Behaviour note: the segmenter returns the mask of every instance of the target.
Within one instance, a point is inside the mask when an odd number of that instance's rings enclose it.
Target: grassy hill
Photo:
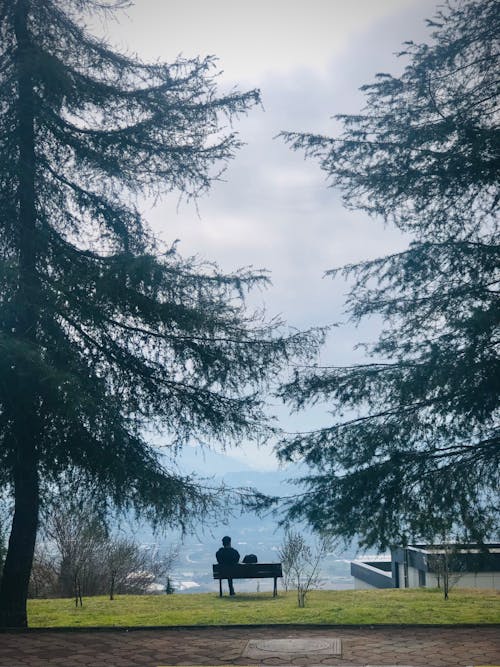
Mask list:
[[[214,593],[183,595],[139,596],[120,596],[112,602],[105,597],[85,598],[83,608],[75,608],[73,599],[29,600],[29,627],[147,626],[263,624],[421,624],[500,623],[500,595],[497,591],[453,590],[449,601],[444,601],[441,591],[429,589],[401,590],[311,591],[308,596],[306,609],[298,609],[294,592],[281,592],[276,599],[268,593],[246,594],[220,598]]]

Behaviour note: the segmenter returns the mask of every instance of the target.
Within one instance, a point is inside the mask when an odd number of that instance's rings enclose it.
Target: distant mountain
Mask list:
[[[230,472],[223,475],[224,482],[230,486],[235,487],[253,487],[260,491],[269,495],[280,496],[285,496],[297,492],[298,487],[290,481],[301,476],[301,466],[290,466],[285,469],[274,471],[262,471],[250,470]]]
[[[224,453],[220,453],[206,447],[196,446],[185,446],[179,453],[176,462],[180,469],[187,473],[195,473],[202,476],[222,476],[230,473],[246,471],[252,470],[252,468],[244,463]]]
[[[231,487],[253,487],[264,493],[271,495],[284,495],[297,492],[297,487],[291,483],[290,479],[300,477],[304,469],[302,465],[290,464],[285,468],[272,471],[263,471],[246,464],[240,460],[234,458],[229,454],[214,451],[208,448],[186,446],[179,453],[175,461],[179,472],[213,479],[214,484],[222,482]]]
[[[195,473],[197,476],[210,478],[215,486],[222,482],[231,488],[251,487],[271,496],[285,496],[297,492],[298,487],[292,484],[289,480],[302,474],[303,468],[297,465],[291,465],[284,469],[273,471],[259,471],[225,454],[206,449],[190,447],[184,447],[175,461],[179,472],[187,474]],[[224,533],[238,535],[242,532],[264,531],[268,534],[283,533],[278,527],[278,518],[271,515],[263,518],[251,513],[240,514],[235,509],[235,516],[212,521],[205,521],[196,530],[197,536],[212,535],[218,542]],[[155,535],[149,525],[131,518],[123,523],[122,529],[140,542],[147,543],[160,541],[170,543],[177,543],[181,538],[178,530],[168,530]]]

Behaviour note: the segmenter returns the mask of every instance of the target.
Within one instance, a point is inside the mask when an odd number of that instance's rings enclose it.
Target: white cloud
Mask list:
[[[324,270],[402,249],[406,241],[397,231],[342,206],[339,193],[328,188],[325,175],[314,161],[306,161],[273,136],[282,130],[305,131],[333,134],[336,128],[331,114],[357,112],[364,102],[358,86],[371,80],[376,72],[400,70],[393,53],[405,39],[422,40],[426,35],[423,19],[433,15],[434,2],[425,0],[258,0],[138,0],[128,19],[107,26],[112,42],[126,44],[145,60],[172,59],[181,51],[187,56],[210,53],[218,55],[225,73],[221,81],[261,87],[265,111],[254,110],[236,125],[247,144],[237,155],[225,174],[225,182],[216,183],[209,196],[198,202],[200,217],[193,205],[178,207],[175,195],[146,213],[151,224],[167,243],[181,238],[180,252],[185,255],[197,254],[217,262],[227,272],[244,265],[271,269],[273,286],[263,294],[257,293],[250,302],[259,305],[265,300],[269,314],[281,313],[294,326],[301,328],[342,320],[344,297],[347,287],[342,280],[323,279]],[[340,364],[359,359],[362,353],[351,350],[357,341],[375,339],[378,324],[370,322],[357,331],[350,327],[335,329],[323,354],[325,361]],[[284,427],[292,429],[311,428],[325,422],[325,412],[320,408],[289,418],[285,409],[278,410]],[[235,450],[234,455],[270,467],[272,456],[252,447]]]
[[[259,80],[271,72],[287,75],[302,67],[325,71],[331,58],[360,40],[365,32],[377,21],[423,4],[422,0],[266,0],[141,0],[136,0],[135,4],[120,21],[119,31],[113,22],[108,23],[106,31],[117,45],[139,53],[144,59],[155,60],[160,57],[172,60],[179,54],[186,56],[216,54],[227,79],[259,86]]]

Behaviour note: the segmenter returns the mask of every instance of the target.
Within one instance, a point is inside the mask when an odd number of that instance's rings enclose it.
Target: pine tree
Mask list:
[[[303,458],[313,469],[305,480],[307,491],[289,504],[289,519],[305,518],[317,530],[335,533],[349,540],[358,534],[363,545],[383,548],[412,539],[426,539],[460,529],[463,539],[483,540],[498,527],[500,438],[499,421],[500,364],[498,355],[500,252],[497,210],[499,195],[498,79],[500,19],[497,0],[447,3],[429,23],[433,36],[428,44],[407,43],[401,55],[409,61],[400,77],[380,73],[374,83],[363,87],[368,101],[362,114],[336,116],[344,132],[337,138],[298,133],[283,134],[294,149],[305,150],[307,156],[319,159],[332,184],[342,189],[346,205],[369,212],[413,235],[413,241],[404,252],[342,268],[341,272],[352,281],[346,309],[355,323],[376,314],[386,324],[377,342],[368,351],[373,360],[352,367],[309,368],[282,389],[281,396],[297,409],[326,399],[337,419],[331,427],[285,439],[279,451],[284,460]]]
[[[146,441],[146,430],[158,426],[169,432],[171,448],[192,441],[236,442],[269,434],[262,406],[263,388],[290,355],[306,353],[315,346],[314,337],[300,334],[285,336],[278,325],[245,311],[243,294],[267,276],[242,270],[226,276],[215,267],[179,257],[174,247],[166,251],[157,245],[140,213],[137,198],[176,190],[191,198],[207,190],[240,144],[235,133],[223,126],[258,102],[258,91],[220,95],[214,83],[212,59],[178,60],[172,64],[145,64],[111,50],[83,28],[84,11],[106,9],[105,3],[91,0],[0,0],[0,143],[0,486],[13,494],[15,508],[0,590],[0,626],[26,626],[26,598],[40,506],[46,489],[78,482],[98,491],[104,500],[123,509],[133,507],[160,522],[184,525],[223,501],[190,477],[183,477]],[[108,2],[116,9],[124,2]]]

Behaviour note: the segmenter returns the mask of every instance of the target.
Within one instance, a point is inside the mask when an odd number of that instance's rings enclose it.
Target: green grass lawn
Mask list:
[[[29,627],[141,626],[261,624],[301,623],[306,624],[416,624],[500,623],[500,593],[493,591],[465,590],[453,589],[449,601],[444,601],[441,591],[429,589],[404,590],[310,591],[305,609],[298,608],[294,592],[282,592],[274,599],[269,593],[239,594],[232,598],[228,597],[219,598],[217,593],[198,594],[143,596],[119,596],[113,602],[104,597],[84,598],[83,608],[75,608],[73,599],[30,600],[28,604]]]

